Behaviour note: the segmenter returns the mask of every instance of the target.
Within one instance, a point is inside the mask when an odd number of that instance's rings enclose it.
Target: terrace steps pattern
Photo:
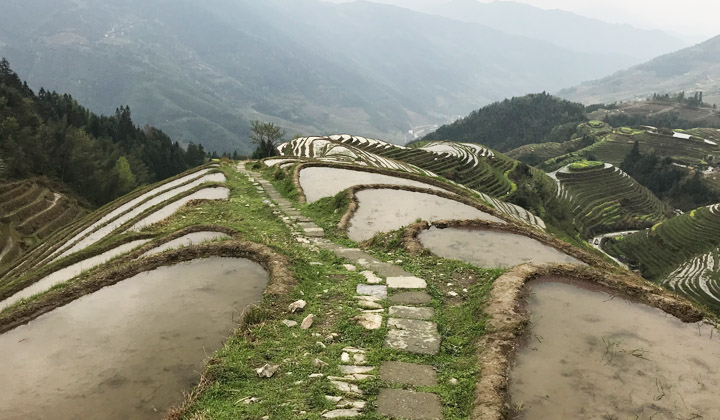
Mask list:
[[[623,256],[638,267],[646,278],[650,279],[706,305],[715,312],[720,312],[720,292],[715,275],[717,268],[717,250],[720,246],[720,206],[714,205],[697,209],[683,215],[674,217],[649,229],[612,241],[607,248],[614,254]]]
[[[478,145],[449,142],[434,142],[425,146],[432,149],[410,148],[395,145],[379,140],[347,135],[335,135],[327,137],[315,137],[299,138],[277,147],[283,157],[295,156],[307,158],[319,158],[323,160],[358,164],[366,166],[397,170],[437,177],[436,172],[442,172],[451,182],[469,189],[470,193],[478,194],[486,202],[512,218],[540,229],[545,229],[545,223],[538,217],[521,207],[501,201],[497,197],[505,195],[514,189],[514,184],[507,178],[507,173],[515,168],[515,162]],[[434,146],[445,150],[445,152],[432,151]],[[452,168],[452,173],[448,172],[448,168]]]
[[[567,199],[574,205],[573,212],[577,221],[589,235],[593,235],[606,232],[649,227],[665,219],[671,210],[667,205],[663,203],[648,190],[619,169],[607,163],[603,168],[575,171],[566,169],[558,170],[555,176],[559,184],[560,199]]]
[[[77,220],[83,213],[82,209],[73,201],[61,194],[55,193],[31,180],[15,182],[0,183],[0,243],[5,244],[0,250],[0,264],[7,266],[22,256],[31,245]]]

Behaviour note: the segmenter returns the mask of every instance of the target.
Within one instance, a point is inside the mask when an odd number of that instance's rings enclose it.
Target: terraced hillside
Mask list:
[[[720,308],[720,247],[710,252],[700,255],[690,260],[683,264],[670,274],[662,283],[666,287],[677,292],[685,295],[712,308]]]
[[[6,266],[18,257],[31,246],[76,220],[85,213],[76,201],[66,196],[52,191],[31,180],[15,182],[0,182],[0,266]]]
[[[568,141],[562,142],[548,142],[528,144],[509,151],[506,154],[508,157],[522,161],[530,165],[536,166],[551,159],[564,155],[575,152],[590,146],[612,132],[613,128],[609,125],[599,120],[592,120],[586,123],[582,123],[578,125],[575,132]]]
[[[713,259],[708,256],[720,246],[720,204],[696,209],[683,215],[672,218],[645,231],[609,241],[605,247],[608,252],[625,259],[632,265],[638,268],[646,278],[667,285],[677,291],[699,300],[720,311],[720,302],[714,302],[720,295],[715,294],[714,289],[706,287],[708,277],[704,274],[708,268],[713,269]]]
[[[449,142],[420,142],[411,147],[398,146],[379,140],[347,135],[335,135],[327,137],[317,137],[297,138],[278,147],[283,159],[266,159],[269,165],[277,164],[283,166],[292,164],[294,157],[310,158],[327,162],[353,163],[369,167],[397,170],[435,178],[439,175],[454,183],[467,187],[491,205],[509,216],[528,224],[544,228],[545,224],[541,219],[523,208],[499,199],[513,192],[516,186],[507,175],[516,168],[517,162],[480,145]]]
[[[671,208],[656,197],[646,188],[615,166],[598,162],[594,165],[579,162],[566,166],[552,175],[558,180],[560,197],[568,200],[572,203],[576,221],[589,236],[612,231],[638,229],[646,228],[662,221],[672,212]]]
[[[720,143],[716,132],[711,129],[697,129],[686,132],[682,130],[675,130],[671,131],[659,130],[654,127],[639,127],[635,128],[622,127],[612,129],[612,131],[593,144],[576,152],[566,154],[547,161],[541,166],[550,172],[575,161],[590,158],[615,165],[619,165],[631,150],[637,140],[641,153],[648,153],[653,150],[660,158],[671,157],[676,163],[692,166],[699,166],[708,164],[709,157],[720,157]]]
[[[55,263],[64,266],[96,256],[137,240],[147,239],[147,235],[142,232],[143,228],[161,221],[175,213],[184,205],[195,200],[202,200],[227,198],[227,189],[221,186],[226,177],[214,167],[201,167],[129,194],[104,206],[85,217],[48,236],[44,241],[33,248],[13,264],[5,266],[0,273],[0,297],[4,297],[22,287],[18,284],[8,288],[7,282],[17,280],[21,275],[38,267],[51,266]],[[36,223],[31,220],[18,228]],[[46,228],[39,233],[51,232]]]

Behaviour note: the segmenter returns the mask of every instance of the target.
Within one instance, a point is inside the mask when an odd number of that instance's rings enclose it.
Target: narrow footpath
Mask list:
[[[324,231],[310,219],[302,215],[289,200],[283,198],[270,182],[263,179],[259,172],[247,170],[243,161],[237,167],[238,171],[249,177],[259,192],[268,196],[266,204],[276,207],[275,214],[288,225],[299,243],[329,250],[337,256],[354,262],[345,266],[348,271],[360,271],[367,281],[357,286],[354,305],[361,309],[361,314],[353,320],[368,330],[379,329],[386,325],[388,332],[383,345],[395,350],[424,355],[433,355],[439,353],[441,339],[434,318],[434,310],[430,305],[433,299],[426,291],[427,281],[412,275],[396,265],[379,261],[372,256],[358,249],[340,246],[324,238]],[[322,414],[322,418],[347,418],[356,417],[373,409],[379,414],[391,418],[400,418],[412,420],[431,420],[443,418],[443,408],[439,395],[416,391],[418,387],[437,385],[436,373],[432,366],[392,361],[384,361],[378,366],[367,365],[365,355],[367,349],[345,347],[341,356],[341,371],[345,376],[327,378],[339,395],[327,395],[326,398],[336,404],[336,409]],[[356,383],[370,377],[378,374],[382,382],[396,387],[380,388],[375,407],[368,407],[363,394]]]

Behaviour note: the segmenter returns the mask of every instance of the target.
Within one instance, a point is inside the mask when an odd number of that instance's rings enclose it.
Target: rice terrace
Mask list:
[[[4,0],[0,12],[0,420],[581,420],[718,420],[720,416],[720,62],[719,3],[582,0],[570,2],[478,0],[332,0],[96,1]]]
[[[424,142],[409,148],[346,135],[296,139],[279,147],[282,156],[256,161],[217,161],[134,192],[82,217],[81,213],[22,253],[7,251],[3,269],[0,349],[8,356],[3,374],[2,416],[9,419],[90,417],[99,412],[114,418],[229,418],[480,418],[593,418],[622,413],[639,418],[711,418],[720,415],[712,393],[718,379],[704,374],[717,368],[720,342],[714,333],[713,286],[694,288],[678,276],[693,276],[700,285],[713,282],[696,266],[717,264],[713,253],[687,261],[688,268],[674,268],[681,255],[660,257],[655,278],[674,270],[667,281],[655,285],[619,267],[592,246],[558,240],[540,217],[502,199],[513,189],[513,168],[521,164],[486,148],[450,142]],[[587,222],[588,234],[633,226],[653,228],[641,237],[659,235],[676,223],[713,223],[714,207],[671,218],[667,207],[614,166],[591,163],[569,165],[548,180],[552,200],[567,200]],[[589,188],[600,185],[641,199],[628,201]],[[613,247],[651,252],[651,245],[626,248],[635,236],[627,236]],[[628,330],[624,319],[637,319],[651,334]],[[623,374],[631,369],[635,394],[616,391],[631,379]],[[708,246],[695,252],[712,252],[713,225],[707,224]],[[661,285],[680,291],[709,309],[671,293]],[[63,365],[63,371],[35,363],[35,359]],[[15,192],[12,197],[43,197],[32,192]],[[442,176],[450,166],[456,174],[454,182]],[[571,394],[573,404],[556,404]],[[133,401],[111,406],[106,401]]]

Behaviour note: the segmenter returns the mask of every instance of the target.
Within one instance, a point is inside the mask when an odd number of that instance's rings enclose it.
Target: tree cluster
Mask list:
[[[562,142],[569,140],[577,125],[588,120],[584,105],[563,100],[544,92],[505,100],[501,102],[497,102],[472,112],[470,115],[451,124],[442,126],[422,140],[450,140],[477,143],[502,151],[507,151],[527,144],[551,141]]]
[[[207,155],[201,145],[190,144],[185,150],[159,129],[148,126],[141,128],[133,124],[130,107],[119,107],[112,116],[97,115],[80,105],[70,95],[47,91],[41,88],[37,95],[11,69],[6,59],[0,60],[0,159],[5,177],[16,179],[39,176],[62,182],[90,203],[100,206],[128,192],[140,185],[152,183],[172,176],[203,163]]]
[[[639,149],[639,145],[636,141],[634,145],[619,167],[631,176],[638,182],[643,185],[664,201],[676,208],[686,211],[714,203],[720,202],[720,194],[709,187],[703,180],[699,172],[692,173],[687,169],[673,165],[672,159],[668,157],[661,160],[655,153],[642,154]]]

